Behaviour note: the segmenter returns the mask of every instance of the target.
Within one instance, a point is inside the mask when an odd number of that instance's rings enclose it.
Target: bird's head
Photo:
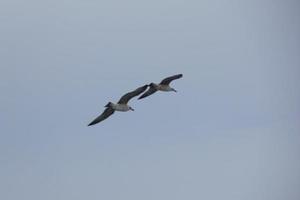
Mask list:
[[[130,106],[129,105],[129,110],[134,111],[134,109]]]

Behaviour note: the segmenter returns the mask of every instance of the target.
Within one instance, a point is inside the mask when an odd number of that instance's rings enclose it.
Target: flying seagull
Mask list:
[[[118,111],[125,112],[130,110],[133,111],[135,110],[127,104],[131,98],[132,98],[139,95],[145,91],[147,89],[148,85],[144,85],[144,86],[137,88],[137,89],[122,96],[118,102],[119,103],[113,104],[115,103],[110,102],[105,106],[106,108],[102,114],[95,119],[89,124],[87,125],[90,126],[96,124],[106,119],[116,111]]]
[[[151,87],[145,93],[138,98],[139,99],[141,99],[153,94],[158,91],[164,91],[166,92],[171,91],[178,92],[173,88],[169,86],[171,85],[169,85],[171,81],[181,78],[184,75],[180,74],[176,74],[178,75],[171,76],[164,79],[158,84],[152,83],[149,86]]]

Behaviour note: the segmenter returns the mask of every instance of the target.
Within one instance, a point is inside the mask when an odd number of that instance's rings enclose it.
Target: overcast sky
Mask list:
[[[88,199],[123,200],[221,200],[298,200],[300,196],[300,56],[300,3],[296,0],[205,0],[201,1],[183,0],[154,0],[150,1],[130,0],[126,1],[66,0],[39,1],[35,0],[1,0],[0,5],[0,157],[0,200],[79,200]],[[101,113],[108,101],[116,102],[123,94],[147,83],[160,81],[167,76],[183,72],[184,77],[171,84],[179,93],[158,93],[141,101],[131,100],[130,105],[135,108],[134,112],[116,113],[102,123],[87,128],[88,123]]]

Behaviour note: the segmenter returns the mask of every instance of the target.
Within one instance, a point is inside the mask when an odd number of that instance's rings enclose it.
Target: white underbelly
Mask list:
[[[128,105],[120,104],[115,104],[114,106],[113,104],[113,109],[117,111],[125,112],[130,110]]]
[[[169,91],[173,91],[172,90],[170,86],[160,85],[157,89],[161,91],[165,91],[165,92]]]

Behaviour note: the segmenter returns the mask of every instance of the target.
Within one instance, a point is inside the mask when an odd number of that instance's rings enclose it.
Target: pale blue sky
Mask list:
[[[300,196],[300,102],[300,38],[300,3],[296,0],[279,1],[259,0],[209,0],[202,1],[180,0],[126,1],[64,0],[41,1],[1,0],[0,5],[0,73],[0,199],[11,200],[72,200],[95,199],[118,200],[197,200],[201,199],[212,200],[298,200]],[[146,83],[159,82],[163,77],[183,72],[184,77],[172,84],[179,93],[159,93],[141,101],[133,100],[129,103],[137,111],[125,113],[117,113],[102,123],[92,127],[85,126],[104,110],[103,106],[109,101],[117,101],[121,95]]]

